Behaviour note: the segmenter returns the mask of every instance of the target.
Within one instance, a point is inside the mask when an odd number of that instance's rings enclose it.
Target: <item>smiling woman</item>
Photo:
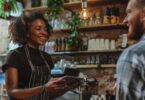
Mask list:
[[[76,82],[73,86],[69,86],[67,85],[65,80],[63,77],[59,78],[51,79],[50,81],[50,71],[53,67],[53,63],[51,58],[50,55],[44,52],[39,50],[39,46],[44,45],[48,38],[50,33],[48,27],[47,20],[40,13],[34,12],[32,13],[23,15],[12,22],[9,27],[9,31],[11,38],[11,40],[20,45],[22,46],[10,51],[3,66],[2,67],[3,71],[6,72],[6,85],[8,93],[10,100],[48,100],[60,96],[69,90],[75,88],[80,85],[81,82]]]
[[[20,45],[25,45],[30,43],[28,42],[32,42],[31,38],[34,36],[35,36],[34,38],[39,39],[35,37],[37,36],[36,35],[38,36],[36,37],[43,36],[45,35],[47,39],[49,34],[48,24],[46,19],[44,19],[43,15],[42,15],[38,13],[34,12],[35,13],[28,13],[23,15],[12,22],[9,28],[11,38],[14,42],[19,44]],[[35,43],[38,45],[39,45],[39,43]],[[37,41],[32,41],[35,42],[39,42]],[[36,39],[32,39],[34,40]]]
[[[27,41],[28,45],[35,47],[33,46],[38,47],[40,45],[44,45],[48,38],[47,26],[46,26],[45,22],[41,19],[37,19],[31,23],[29,31],[28,30],[29,34],[27,35],[28,39]]]

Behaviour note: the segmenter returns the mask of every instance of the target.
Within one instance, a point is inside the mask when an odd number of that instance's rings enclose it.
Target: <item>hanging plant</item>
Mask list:
[[[16,0],[0,0],[0,15],[2,18],[6,18],[9,17],[11,10],[13,12],[17,12],[18,8]]]
[[[64,8],[64,0],[48,0],[47,3],[47,7],[46,16],[47,16],[49,21],[51,21],[59,18],[60,14],[63,12]]]
[[[68,26],[70,30],[70,34],[67,40],[67,43],[69,46],[70,47],[76,46],[78,43],[78,34],[77,27],[80,23],[80,17],[79,17],[80,15],[75,13],[72,11],[66,8],[64,8],[64,0],[48,0],[47,3],[47,7],[46,16],[48,19],[50,23],[52,20],[53,25],[52,23],[52,28],[54,23],[53,21],[59,18],[62,13],[64,10],[65,9],[72,12],[72,16],[71,18],[67,23]]]
[[[71,18],[67,23],[69,28],[70,28],[70,32],[69,39],[67,41],[68,45],[71,46],[77,46],[79,42],[78,39],[78,33],[77,28],[80,24],[80,17],[79,16],[81,15],[74,13],[72,13],[72,17]]]

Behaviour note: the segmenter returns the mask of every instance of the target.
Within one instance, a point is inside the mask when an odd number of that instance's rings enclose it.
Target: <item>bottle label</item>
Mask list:
[[[113,24],[117,23],[117,17],[115,16],[111,16],[111,24]]]
[[[110,22],[110,16],[104,16],[104,24],[109,24]]]

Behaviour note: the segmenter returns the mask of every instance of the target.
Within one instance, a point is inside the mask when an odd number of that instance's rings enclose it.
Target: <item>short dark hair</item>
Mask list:
[[[43,20],[45,23],[47,27],[47,32],[50,34],[48,22],[41,13],[37,12],[30,12],[28,13],[29,12],[25,13],[11,22],[11,24],[9,26],[10,39],[15,43],[19,44],[20,45],[25,45],[27,42],[27,35],[29,34],[28,32],[30,25],[34,20],[39,19]]]

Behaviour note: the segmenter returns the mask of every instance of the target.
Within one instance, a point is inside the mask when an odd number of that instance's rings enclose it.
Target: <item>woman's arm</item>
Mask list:
[[[18,72],[16,68],[11,67],[7,69],[6,72],[6,86],[8,94],[10,97],[11,98],[20,99],[24,99],[37,95],[41,93],[45,90],[46,91],[49,93],[49,97],[51,98],[55,98],[60,96],[62,95],[69,90],[77,87],[80,85],[80,82],[76,82],[74,85],[68,86],[66,81],[64,77],[61,77],[52,79],[45,84],[44,86],[40,86],[32,88],[22,89],[18,89],[18,79],[19,75],[18,77]]]
[[[18,84],[18,79],[19,75],[18,77],[18,72],[16,68],[12,67],[11,67],[7,69],[6,72],[6,86],[8,94],[10,97],[10,98],[21,99],[26,99],[26,98],[34,96],[39,94],[43,92],[44,89],[43,86],[33,87],[35,88],[20,89],[17,88]]]

